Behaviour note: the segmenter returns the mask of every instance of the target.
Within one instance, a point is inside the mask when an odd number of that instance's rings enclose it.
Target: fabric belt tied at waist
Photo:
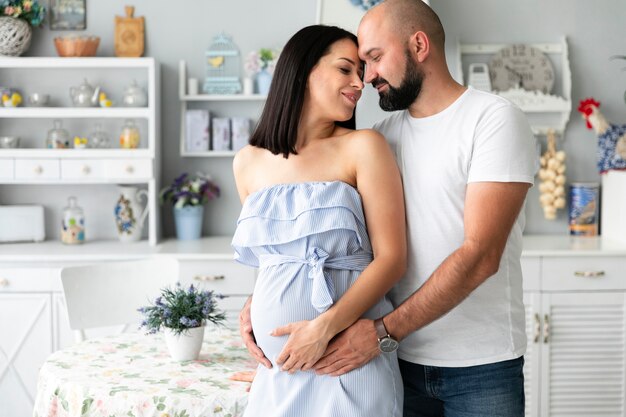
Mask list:
[[[321,313],[327,310],[333,303],[336,295],[333,281],[324,269],[350,270],[361,271],[367,267],[373,258],[372,253],[366,253],[344,256],[340,256],[329,258],[329,254],[320,248],[312,248],[307,254],[307,258],[302,258],[294,256],[275,254],[265,254],[259,256],[259,268],[264,268],[289,263],[294,263],[308,265],[309,269],[308,274],[308,278],[313,280],[311,302],[314,308]]]

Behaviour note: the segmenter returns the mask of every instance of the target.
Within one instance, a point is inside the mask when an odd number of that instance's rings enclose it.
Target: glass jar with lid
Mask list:
[[[126,149],[134,149],[138,147],[140,142],[140,137],[139,130],[135,123],[133,119],[127,119],[124,124],[120,136],[120,147]]]
[[[62,121],[57,119],[53,123],[54,127],[48,131],[46,142],[46,148],[53,149],[61,149],[70,147],[70,135],[68,131],[63,128]]]
[[[77,205],[77,201],[76,197],[68,197],[68,206],[64,208],[63,213],[61,236],[62,243],[67,244],[81,244],[85,242],[85,219],[83,209]]]
[[[109,134],[103,130],[101,123],[95,123],[95,130],[90,134],[89,141],[91,147],[96,148],[110,148],[111,144]]]

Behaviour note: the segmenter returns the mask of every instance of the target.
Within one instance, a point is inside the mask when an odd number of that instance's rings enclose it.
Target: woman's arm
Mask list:
[[[399,171],[390,149],[382,136],[377,132],[369,130],[355,132],[346,151],[350,158],[358,190],[362,198],[368,231],[374,254],[374,259],[345,294],[329,309],[314,320],[293,323],[275,330],[271,335],[278,336],[290,334],[289,339],[277,360],[283,370],[291,372],[310,369],[323,354],[329,341],[337,334],[352,324],[385,295],[405,272],[407,255],[404,199]]]

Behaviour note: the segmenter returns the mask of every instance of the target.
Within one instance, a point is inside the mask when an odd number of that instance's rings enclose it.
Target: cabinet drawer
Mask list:
[[[122,159],[120,160],[106,160],[102,161],[103,171],[104,176],[109,179],[148,179],[152,177],[152,165],[150,160],[136,159]]]
[[[235,263],[235,261],[181,261],[180,268],[180,281],[186,285],[192,283],[204,289],[212,290],[225,295],[248,295],[253,292],[255,279],[255,269]]]
[[[14,177],[14,160],[12,159],[0,159],[0,179],[13,179]]]
[[[0,268],[0,293],[25,292],[37,292],[62,291],[62,285],[60,279],[60,268],[51,268],[47,267],[37,268],[13,268],[7,267],[5,268]]]
[[[15,162],[15,179],[60,179],[60,167],[59,160],[51,159],[33,159],[25,160],[17,159]]]
[[[543,258],[542,270],[542,289],[550,291],[567,290],[626,290],[626,258],[617,257],[565,257]]]
[[[82,180],[98,179],[103,177],[102,166],[102,161],[98,160],[92,160],[88,159],[84,160],[65,160],[61,161],[61,177],[64,179]]]

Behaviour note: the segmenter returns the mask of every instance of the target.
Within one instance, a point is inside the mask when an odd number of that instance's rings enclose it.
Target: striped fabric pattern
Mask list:
[[[251,391],[245,417],[263,417],[402,416],[402,384],[395,354],[380,356],[361,368],[339,377],[319,376],[310,371],[291,374],[279,370],[275,361],[288,338],[268,336],[273,329],[295,321],[311,320],[332,306],[348,289],[372,260],[372,250],[368,235],[360,195],[354,187],[341,181],[280,184],[267,187],[249,195],[244,203],[232,242],[236,261],[259,269],[251,310],[253,327],[258,344],[273,364],[272,370],[259,366]],[[376,319],[392,310],[391,303],[384,297],[363,316]]]

